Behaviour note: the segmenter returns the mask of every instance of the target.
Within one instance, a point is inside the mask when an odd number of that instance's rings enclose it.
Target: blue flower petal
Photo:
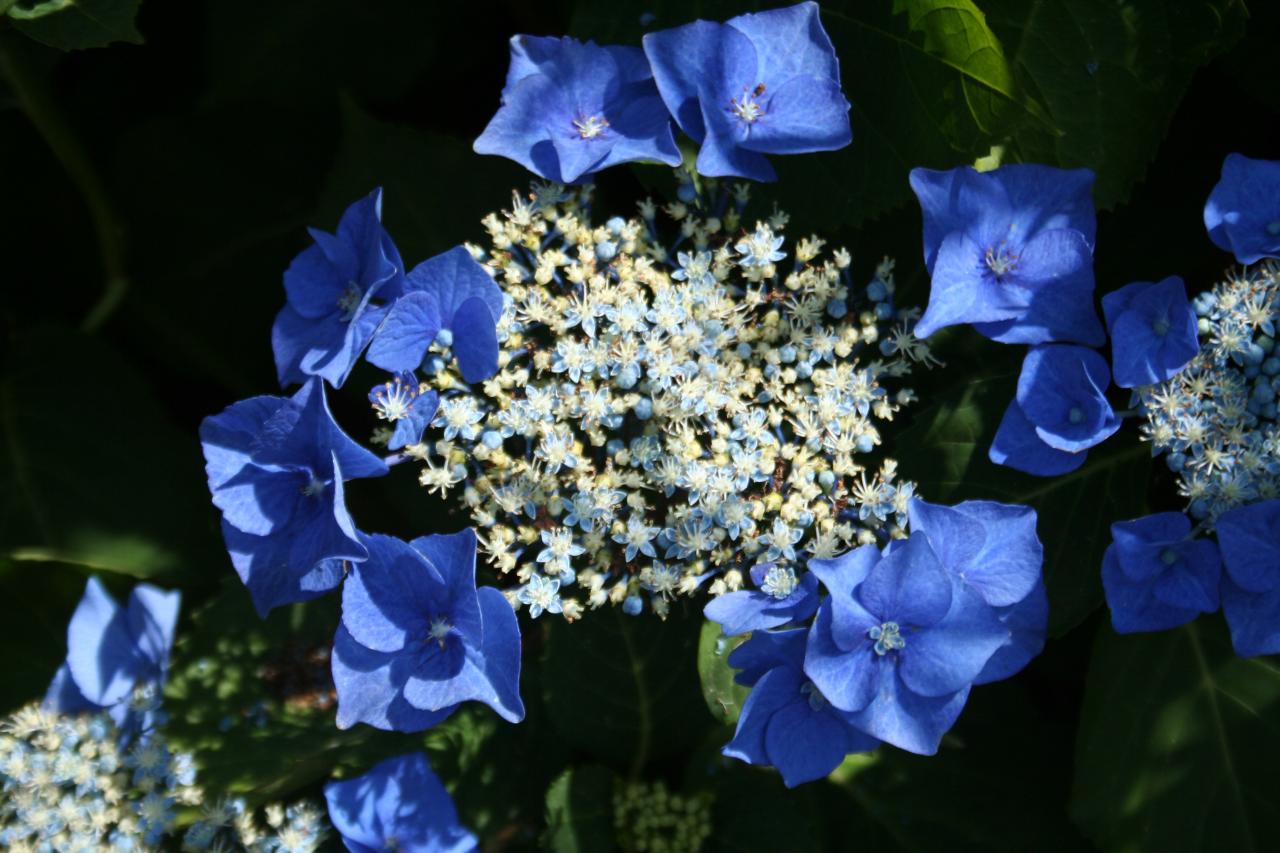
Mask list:
[[[857,711],[863,709],[873,700],[881,669],[893,669],[893,663],[873,653],[871,640],[865,635],[858,645],[850,649],[843,648],[836,643],[832,633],[832,598],[827,598],[820,606],[808,636],[804,664],[804,671],[830,703],[842,711]]]
[[[138,679],[148,669],[148,662],[140,652],[128,628],[128,617],[95,576],[87,582],[84,594],[71,619],[67,630],[68,653],[66,662],[75,684],[86,699],[100,706],[113,705],[127,698]]]
[[[1271,499],[1232,509],[1222,514],[1216,522],[1216,532],[1227,574],[1236,586],[1253,592],[1268,593],[1280,588],[1280,499]]]
[[[737,683],[749,686],[754,685],[767,671],[783,665],[799,668],[803,665],[808,630],[803,627],[780,631],[757,630],[729,654],[727,661],[730,666],[739,671],[734,677]]]
[[[841,763],[848,751],[847,726],[829,714],[813,710],[807,701],[801,699],[781,708],[769,719],[765,732],[765,750],[771,762],[781,773],[785,785],[790,788],[803,783],[825,777]]]
[[[877,563],[857,589],[855,596],[871,615],[880,619],[918,628],[933,626],[945,618],[953,605],[952,580],[930,547],[927,537],[921,533],[913,533],[910,537]]]
[[[905,646],[899,653],[899,675],[904,684],[915,694],[928,697],[946,696],[966,687],[976,679],[992,656],[1008,640],[1008,631],[1000,622],[992,608],[974,591],[957,581],[953,589],[950,609],[942,620],[922,631],[904,630]]]
[[[425,711],[409,705],[402,696],[403,676],[399,674],[394,655],[375,652],[359,644],[340,623],[334,637],[331,666],[337,697],[337,726],[341,729],[349,728],[357,723],[365,723],[379,729],[409,732],[420,731],[435,725],[447,718],[455,708],[446,708],[435,711]]]
[[[908,506],[910,530],[924,532],[943,565],[979,593],[988,604],[997,607],[1009,606],[1023,600],[1040,581],[1043,562],[1043,547],[1036,533],[1037,516],[1033,508],[986,501],[967,501],[953,507],[930,504],[916,497]]]
[[[948,695],[930,698],[922,697],[914,693],[903,684],[894,666],[882,666],[878,674],[878,682],[872,685],[874,700],[863,709],[848,716],[850,721],[860,729],[884,742],[916,754],[931,755],[936,753],[942,736],[955,723],[970,693],[968,687]]]
[[[974,680],[974,684],[985,684],[1009,678],[1021,670],[1042,651],[1045,643],[1049,609],[1047,594],[1043,582],[1039,582],[1020,602],[997,609],[997,617],[1009,632],[1008,640],[994,653],[981,672]]]
[[[992,462],[1039,476],[1055,476],[1073,471],[1080,467],[1087,458],[1087,451],[1071,453],[1050,447],[1037,435],[1035,426],[1026,416],[1015,400],[1010,403],[998,427],[989,451],[989,457]]]
[[[497,372],[499,363],[499,347],[496,332],[496,319],[484,301],[478,297],[471,297],[462,302],[453,318],[452,329],[454,336],[452,348],[463,378],[467,383],[477,383],[489,378]]]
[[[1280,585],[1262,593],[1247,590],[1237,585],[1229,577],[1222,580],[1221,595],[1222,606],[1231,634],[1233,645],[1237,654],[1242,657],[1280,653]]]

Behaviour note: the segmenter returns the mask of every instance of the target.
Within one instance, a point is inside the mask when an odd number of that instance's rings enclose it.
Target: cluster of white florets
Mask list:
[[[491,247],[469,247],[506,293],[506,307],[497,327],[501,350],[498,374],[477,387],[467,386],[443,358],[428,359],[429,382],[441,393],[439,410],[423,442],[406,450],[422,462],[421,483],[438,492],[460,491],[491,563],[519,583],[508,591],[514,605],[574,617],[610,601],[635,614],[645,605],[664,616],[674,595],[737,589],[751,566],[765,561],[783,567],[812,556],[829,557],[875,539],[875,530],[901,528],[914,489],[878,451],[884,426],[915,397],[901,382],[913,366],[932,361],[927,347],[909,332],[918,313],[893,308],[893,261],[879,263],[868,286],[854,287],[847,250],[824,253],[824,241],[814,236],[784,248],[785,213],[742,227],[748,188],[718,189],[712,182],[690,203],[671,203],[661,224],[653,201],[641,202],[638,217],[591,224],[591,189],[538,185],[509,209],[484,219]]]
[[[1192,301],[1200,323],[1201,351],[1181,373],[1163,383],[1138,389],[1138,400],[1148,419],[1142,433],[1166,459],[1169,468],[1179,475],[1179,492],[1188,500],[1188,512],[1208,530],[1222,512],[1255,501],[1280,497],[1280,424],[1277,420],[1277,397],[1280,393],[1280,353],[1276,350],[1275,331],[1280,322],[1280,267],[1268,262],[1240,272]]]

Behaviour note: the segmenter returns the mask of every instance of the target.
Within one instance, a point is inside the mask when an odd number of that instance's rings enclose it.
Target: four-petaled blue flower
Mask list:
[[[931,755],[962,709],[970,689],[994,654],[1009,641],[1010,632],[983,598],[944,567],[923,532],[913,532],[909,539],[896,541],[882,553],[875,545],[865,545],[833,560],[811,560],[808,565],[832,594],[822,602],[808,636],[804,670],[832,706],[851,713],[850,723],[876,738],[912,752]]]
[[[722,749],[723,754],[752,764],[777,767],[788,787],[825,777],[840,764],[847,754],[868,751],[878,746],[878,741],[852,725],[851,715],[832,706],[803,671],[806,630],[798,629],[776,632],[758,631],[729,655],[728,663],[741,671],[734,677],[737,682],[753,688],[744,702],[733,740]]]
[[[1212,241],[1222,249],[1232,252],[1241,264],[1252,264],[1264,258],[1280,258],[1280,161],[1253,159],[1233,152],[1224,159],[1220,180],[1211,191],[1204,210],[1204,222]]]
[[[105,709],[127,737],[144,733],[150,729],[168,667],[181,598],[179,591],[167,592],[143,582],[131,591],[126,607],[121,608],[97,578],[92,576],[67,628],[67,658],[57,671],[46,693],[45,706],[56,713],[96,712]],[[137,702],[135,692],[152,691],[154,701]]]
[[[525,714],[519,693],[520,635],[515,613],[501,592],[491,587],[475,587],[476,534],[468,528],[456,534],[423,536],[407,543],[390,536],[374,535],[363,538],[370,554],[367,562],[354,565],[343,589],[342,618],[335,637],[332,667],[338,702],[337,724],[344,729],[360,721],[384,730],[418,731],[442,721],[464,700],[484,701],[506,720],[518,723]]]
[[[1094,276],[1092,268],[1096,221],[1091,195],[1094,174],[1087,169],[1065,170],[1034,164],[1017,164],[982,173],[967,166],[941,172],[916,167],[910,174],[910,182],[923,211],[924,258],[932,280],[928,306],[914,330],[922,339],[947,326],[969,323],[988,338],[1007,343],[1041,343],[1066,340],[1098,346],[1106,340],[1093,305]]]
[[[951,507],[933,504],[916,497],[907,505],[910,530],[924,534],[945,569],[989,604],[1008,634],[1004,645],[993,655],[973,682],[978,685],[1012,677],[1041,652],[1045,642],[1048,617],[1048,600],[1042,577],[1043,547],[1036,532],[1037,513],[1030,507],[985,501],[967,501]]]
[[[1221,589],[1222,604],[1236,652],[1243,657],[1280,653],[1280,499],[1269,499],[1230,510],[1217,518],[1216,532],[1226,574]]]
[[[370,345],[367,360],[379,367],[393,372],[415,370],[421,365],[432,342],[451,347],[463,378],[468,382],[479,382],[492,376],[498,368],[498,345],[496,325],[503,312],[503,296],[501,290],[485,270],[464,247],[458,246],[417,265],[405,278],[404,295],[394,303]]]
[[[1164,512],[1111,524],[1112,540],[1103,557],[1102,578],[1113,626],[1118,633],[1159,631],[1185,624],[1200,614],[1217,611],[1222,564],[1217,545],[1207,539],[1190,539],[1191,521],[1181,512]]]
[[[683,131],[702,145],[695,164],[699,173],[709,176],[736,176],[772,182],[777,177],[765,154],[793,154],[840,149],[850,143],[849,103],[841,92],[838,61],[831,42],[820,21],[818,3],[808,2],[791,7],[735,17],[724,23],[700,21],[643,36],[643,45],[663,100]]]
[[[1100,443],[1118,430],[1121,422],[1104,395],[1110,381],[1110,373],[1104,358],[1093,350],[1071,345],[1044,345],[1030,348],[1024,360],[1015,397],[1004,414],[989,451],[992,462],[1040,476],[1053,476],[1074,470],[1084,463],[1088,449]]]
[[[368,396],[378,417],[394,425],[392,434],[387,445],[391,451],[419,443],[425,428],[435,416],[439,401],[438,393],[419,381],[411,370],[393,375],[391,380],[373,387]]]
[[[1199,352],[1196,315],[1187,298],[1183,281],[1178,276],[1171,276],[1157,283],[1135,282],[1103,296],[1102,305],[1112,348],[1113,378],[1118,387],[1130,388],[1162,382],[1178,374]]]
[[[750,575],[758,589],[729,592],[716,597],[705,606],[704,613],[707,618],[720,624],[725,635],[733,635],[801,622],[813,615],[820,603],[817,590],[818,580],[814,574],[806,573],[797,578],[794,569],[769,563],[760,563],[751,568]]]
[[[473,146],[476,153],[501,155],[518,162],[547,180],[571,184],[599,170],[624,162],[646,160],[677,166],[682,161],[675,143],[669,115],[658,94],[651,71],[640,48],[581,43],[575,39],[518,35],[511,38],[511,59],[500,108]]]
[[[309,232],[315,242],[295,258],[283,276],[288,301],[274,322],[272,340],[278,375],[282,386],[305,381],[311,375],[321,376],[336,388],[341,386],[387,313],[385,304],[399,295],[403,279],[403,262],[394,244],[381,223],[381,188],[352,204],[342,216],[336,236],[311,228]]]
[[[330,819],[347,849],[353,853],[379,853],[383,851],[401,851],[417,853],[466,853],[477,849],[477,838],[460,823],[453,801],[421,751],[387,759],[377,764],[361,777],[326,784],[324,790]]]
[[[331,417],[320,378],[312,378],[291,398],[261,396],[234,403],[221,413],[203,420],[200,431],[213,503],[223,512],[222,531],[234,565],[262,616],[277,605],[309,600],[341,583],[343,560],[363,560],[367,554],[344,503],[343,481],[386,474],[386,463],[347,437]]]

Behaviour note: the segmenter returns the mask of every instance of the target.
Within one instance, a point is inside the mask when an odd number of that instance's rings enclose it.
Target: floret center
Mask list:
[[[984,260],[987,267],[998,279],[1010,273],[1017,267],[1018,256],[1008,251],[1002,246],[990,247],[986,250]]]
[[[746,124],[755,123],[764,113],[764,109],[757,99],[765,90],[764,84],[759,84],[752,90],[744,89],[740,97],[730,99],[730,112]]]
[[[872,627],[868,631],[869,638],[875,641],[874,650],[876,654],[882,656],[894,650],[905,648],[905,640],[900,633],[900,626],[895,621],[885,621],[881,625]]]
[[[592,115],[587,117],[574,119],[573,122],[574,127],[582,139],[592,139],[600,136],[609,125],[608,121],[602,115]]]

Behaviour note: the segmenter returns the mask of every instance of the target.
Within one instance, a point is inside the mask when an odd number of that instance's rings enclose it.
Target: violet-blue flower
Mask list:
[[[924,223],[924,257],[932,281],[928,305],[914,332],[924,339],[942,327],[970,323],[982,334],[999,342],[1036,344],[1052,341],[1071,341],[1099,346],[1106,339],[1093,304],[1094,279],[1092,266],[1096,219],[1090,194],[1095,175],[1087,169],[1065,170],[1034,164],[1014,164],[983,173],[966,166],[943,172],[919,168],[910,173],[910,183],[920,202]]]
[[[435,415],[440,397],[437,392],[424,383],[420,382],[411,370],[393,375],[392,379],[372,388],[368,396],[379,418],[393,424],[391,436],[387,443],[388,449],[395,450],[420,442],[425,429]]]
[[[1005,412],[988,454],[993,462],[1039,476],[1052,476],[1075,470],[1086,460],[1087,449],[1100,443],[1118,430],[1121,422],[1104,395],[1110,381],[1110,372],[1103,357],[1092,350],[1074,345],[1045,345],[1032,347],[1024,359],[1015,397]]]
[[[435,342],[451,347],[463,377],[468,382],[477,382],[491,377],[498,367],[497,321],[503,310],[503,293],[487,272],[463,246],[457,246],[414,267],[405,278],[404,295],[394,303],[372,342],[367,357],[370,362],[389,371],[413,371],[421,365],[430,345]]]
[[[1216,520],[1216,533],[1225,569],[1221,593],[1223,609],[1237,654],[1247,657],[1263,654],[1280,653],[1280,499],[1270,499],[1228,510]]]
[[[1134,282],[1106,295],[1102,299],[1103,312],[1111,341],[1113,376],[1118,387],[1130,388],[1163,382],[1180,372],[1198,353],[1197,318],[1187,298],[1183,281],[1176,275],[1156,283]]]
[[[915,497],[907,506],[910,531],[924,533],[944,568],[988,603],[1006,631],[1007,639],[974,680],[975,685],[1005,679],[1019,671],[1043,649],[1047,627],[1048,605],[1042,577],[1043,547],[1036,532],[1037,514],[1031,507],[984,501],[968,501],[952,506],[936,505]]]
[[[1102,578],[1113,626],[1118,633],[1159,631],[1185,624],[1200,614],[1217,611],[1222,563],[1217,546],[1210,539],[1190,538],[1192,523],[1181,512],[1162,512],[1132,520],[1112,523],[1112,541],[1103,554]]]
[[[424,536],[407,543],[393,537],[378,535],[364,537],[370,560],[353,566],[343,589],[342,619],[335,638],[332,667],[338,700],[337,722],[341,729],[360,721],[382,729],[417,732],[447,717],[464,700],[485,702],[507,721],[518,722],[525,714],[519,693],[520,635],[515,613],[501,592],[491,587],[475,587],[476,536],[469,528],[458,533]]]
[[[337,586],[342,577],[342,560],[363,560],[366,555],[344,501],[343,481],[386,474],[385,462],[344,435],[330,414],[322,381],[313,377],[291,398],[260,396],[234,403],[221,413],[203,420],[200,431],[213,503],[223,512],[223,534],[234,565],[262,616],[277,605],[307,600]]]
[[[729,655],[728,664],[741,670],[734,680],[753,687],[742,707],[733,740],[722,749],[723,754],[756,765],[777,767],[788,788],[826,776],[840,764],[847,754],[872,750],[879,742],[850,723],[851,715],[834,708],[803,672],[806,630],[796,629],[778,632],[758,631]]]
[[[179,591],[167,592],[144,582],[134,587],[125,607],[121,607],[96,577],[91,577],[67,628],[67,657],[55,675],[45,697],[45,706],[58,714],[106,710],[119,727],[131,736],[149,729],[155,708],[149,703],[141,707],[133,701],[137,689],[150,689],[157,697],[166,677],[181,597]]]
[[[271,335],[279,379],[282,386],[303,382],[309,375],[320,375],[336,388],[341,386],[386,314],[385,302],[398,297],[403,275],[403,263],[396,247],[381,224],[381,188],[352,204],[343,214],[336,235],[309,228],[314,243],[295,258],[283,276],[288,301],[277,316]]]
[[[476,153],[500,155],[516,161],[545,179],[569,184],[607,167],[630,161],[659,161],[675,167],[681,160],[673,135],[670,116],[659,95],[650,69],[640,48],[583,43],[574,39],[518,35],[511,37],[511,59],[500,108],[473,146]]]
[[[1204,210],[1204,222],[1212,241],[1222,249],[1232,252],[1241,264],[1252,264],[1264,258],[1280,258],[1280,161],[1253,159],[1233,152],[1224,159],[1220,180],[1211,191]]]
[[[819,602],[817,577],[811,573],[804,573],[798,579],[793,567],[771,563],[760,563],[751,567],[750,574],[757,589],[736,591],[723,594],[710,601],[703,610],[707,618],[720,624],[725,636],[778,627],[805,620],[814,614]]]
[[[362,776],[326,784],[324,790],[330,819],[347,849],[353,853],[379,853],[390,850],[417,853],[463,853],[477,849],[477,838],[461,824],[449,794],[432,770],[424,752],[416,752],[390,758],[378,763]]]
[[[971,687],[994,654],[1009,640],[1009,633],[988,604],[971,588],[945,569],[924,533],[915,532],[906,540],[894,543],[883,555],[875,545],[865,545],[833,560],[811,560],[808,565],[832,594],[822,602],[808,637],[804,670],[831,704],[852,714],[850,721],[862,731],[903,749],[922,754],[934,754],[942,736],[959,716]]]
[[[794,6],[738,16],[724,23],[701,21],[645,35],[642,43],[664,102],[683,131],[701,145],[695,167],[706,176],[735,176],[770,182],[777,177],[765,154],[793,154],[840,149],[852,139],[848,113],[850,107],[841,90],[838,61],[831,42],[820,21],[818,3],[806,2]]]

